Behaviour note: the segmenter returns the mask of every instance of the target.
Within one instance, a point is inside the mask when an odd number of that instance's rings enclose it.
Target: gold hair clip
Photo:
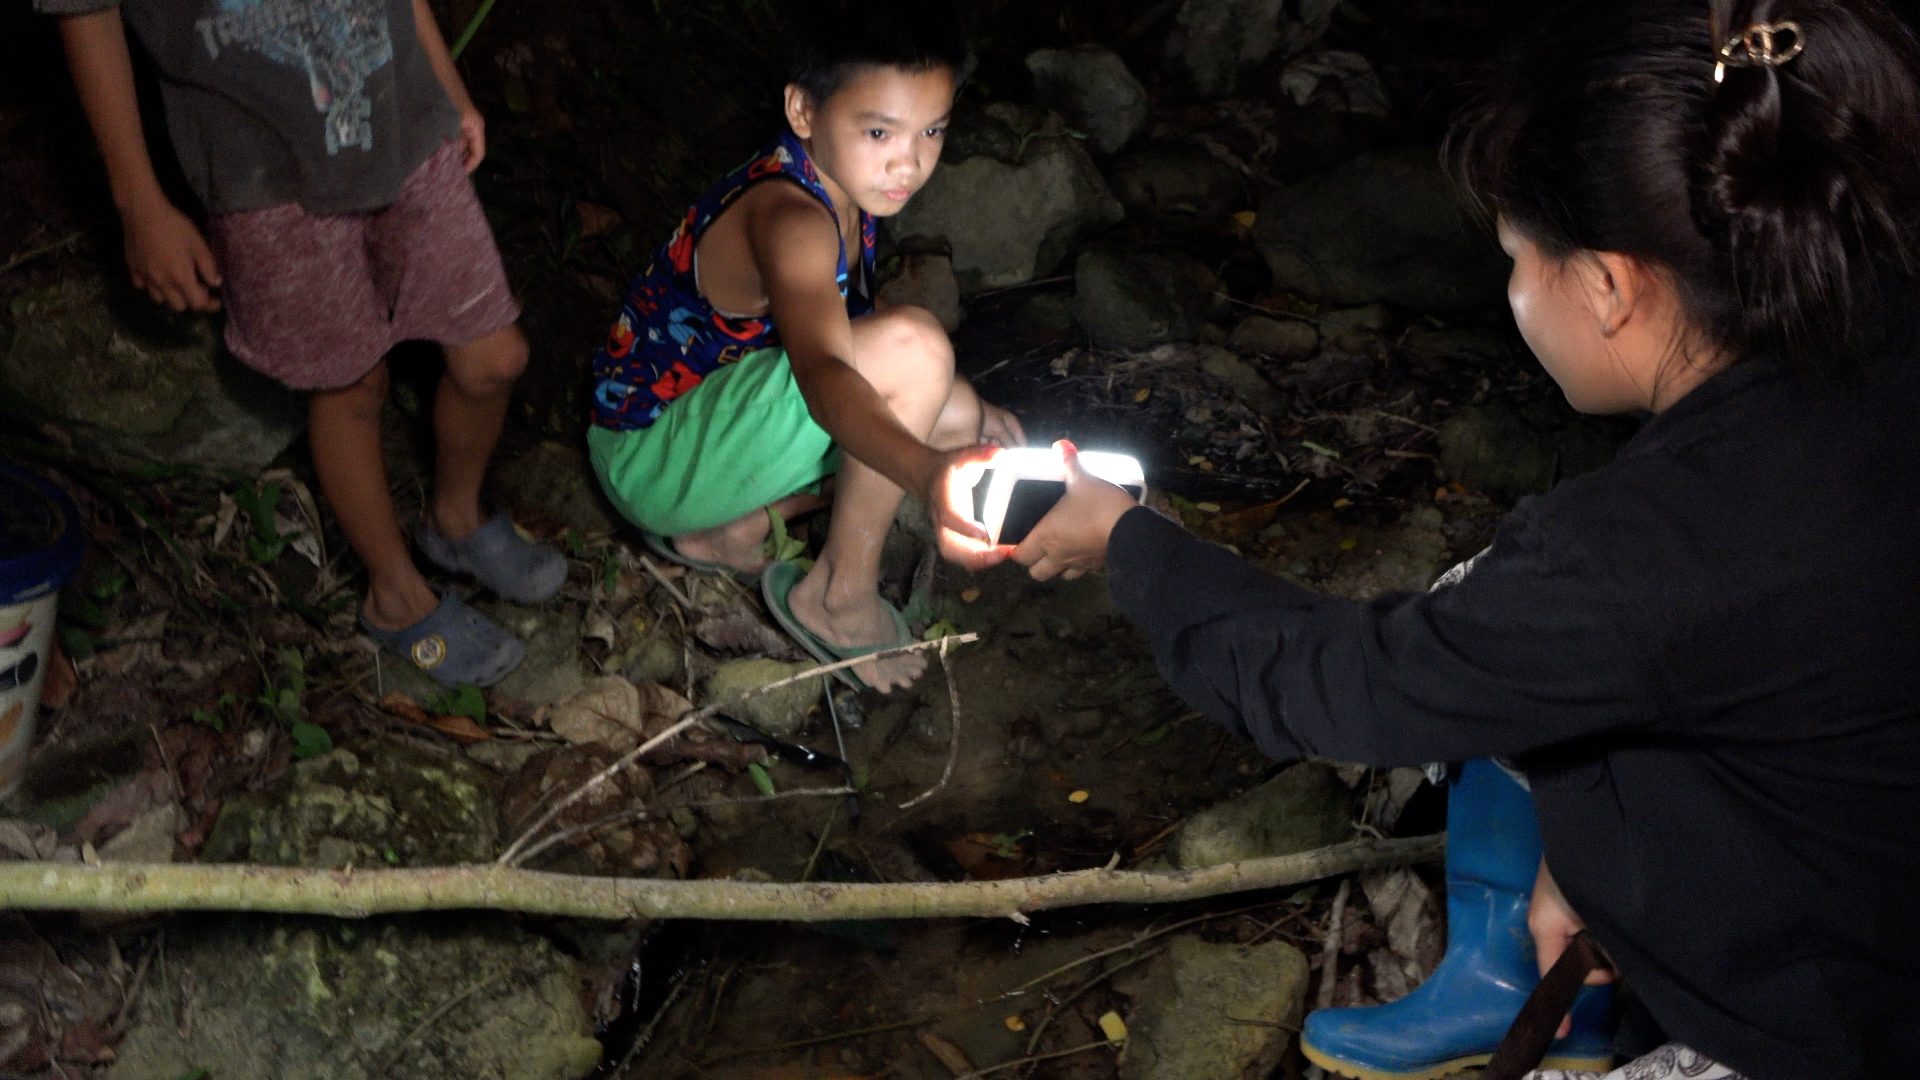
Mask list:
[[[1760,66],[1779,67],[1800,54],[1803,48],[1803,40],[1799,25],[1792,20],[1776,23],[1754,23],[1743,32],[1729,39],[1719,49],[1713,77],[1715,84],[1722,83],[1727,66],[1742,67]]]

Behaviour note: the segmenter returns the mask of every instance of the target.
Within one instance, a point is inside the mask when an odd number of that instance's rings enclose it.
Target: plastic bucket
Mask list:
[[[76,571],[85,545],[76,506],[63,491],[38,476],[0,463],[0,799],[12,794],[24,778],[26,762],[34,737],[42,684],[50,661],[59,592]]]

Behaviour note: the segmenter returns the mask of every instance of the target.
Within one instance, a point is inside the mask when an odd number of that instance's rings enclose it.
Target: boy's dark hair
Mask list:
[[[1486,96],[1457,125],[1444,153],[1456,181],[1482,217],[1498,216],[1553,258],[1584,250],[1633,254],[1669,272],[1692,323],[1736,358],[1767,352],[1803,367],[1845,365],[1887,329],[1896,312],[1920,296],[1920,48],[1910,31],[1875,0],[1629,0],[1599,4],[1584,0],[1554,9]],[[1794,38],[1784,31],[1772,42],[1774,63],[1732,63],[1715,76],[1722,46],[1756,24],[1796,24],[1800,51],[1787,59]],[[1737,62],[1751,59],[1743,45],[1728,54]]]
[[[887,66],[918,72],[947,68],[959,83],[969,73],[972,62],[965,7],[955,0],[788,0],[784,14],[784,54],[787,82],[798,86],[817,104],[829,99],[855,70],[864,66]]]

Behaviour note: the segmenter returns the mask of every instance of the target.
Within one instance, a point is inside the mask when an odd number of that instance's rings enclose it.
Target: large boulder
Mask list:
[[[1175,939],[1142,978],[1127,985],[1137,998],[1129,1018],[1128,1050],[1118,1066],[1121,1080],[1191,1080],[1195,1078],[1265,1078],[1280,1065],[1303,1016],[1310,971],[1305,956],[1291,944],[1277,940],[1250,947],[1183,936]]]
[[[1440,462],[1447,477],[1472,489],[1510,496],[1547,491],[1560,481],[1597,469],[1611,460],[1629,430],[1619,421],[1580,416],[1556,401],[1541,401],[1520,407],[1498,402],[1464,408],[1446,421],[1439,432]]]
[[[907,253],[902,255],[898,271],[882,285],[879,291],[879,300],[890,306],[917,306],[931,312],[949,334],[958,330],[964,316],[958,280],[954,271],[952,259],[943,254],[927,253]]]
[[[1246,77],[1280,46],[1283,36],[1282,17],[1285,0],[1186,0],[1177,12],[1175,27],[1167,42],[1166,65],[1176,84],[1201,97],[1227,97],[1240,89]]]
[[[1174,837],[1171,847],[1171,861],[1177,869],[1190,870],[1252,859],[1291,854],[1334,844],[1352,837],[1354,797],[1329,766],[1319,763],[1302,763],[1290,767],[1252,791],[1189,818]]]
[[[1166,343],[1197,340],[1222,286],[1210,269],[1186,255],[1132,250],[1093,250],[1082,253],[1076,263],[1076,318],[1096,346],[1118,349],[1142,349]]]
[[[1107,176],[1114,194],[1131,215],[1151,220],[1191,220],[1217,222],[1248,208],[1246,182],[1238,170],[1197,145],[1174,140],[1151,139],[1130,148],[1107,163]]]
[[[1086,134],[1089,146],[1097,154],[1110,154],[1120,149],[1144,128],[1148,119],[1148,92],[1117,54],[1095,45],[1066,49],[1042,49],[1028,55],[1025,62],[1033,77],[1035,100],[1063,116],[1067,122]]]
[[[305,410],[298,394],[240,364],[220,346],[213,319],[164,313],[144,297],[98,278],[61,283],[15,296],[0,331],[0,390],[36,413],[77,430],[91,450],[115,462],[161,462],[251,473],[261,470],[290,445],[302,428]]]
[[[282,783],[271,789],[237,795],[224,804],[201,857],[206,861],[331,868],[447,865],[488,862],[497,854],[499,827],[491,781],[481,769],[457,757],[435,758],[399,742],[383,742],[365,754],[343,748],[296,764]]]
[[[1385,301],[1427,312],[1453,311],[1500,304],[1504,295],[1505,263],[1492,241],[1468,224],[1430,149],[1411,149],[1365,154],[1277,191],[1262,204],[1254,231],[1255,242],[1272,271],[1275,287],[1340,306]]]
[[[281,1080],[372,1080],[383,1077],[513,1077],[528,1080],[571,1080],[592,1074],[601,1057],[574,963],[551,943],[505,915],[445,913],[374,921],[236,916],[178,921],[168,926],[163,976],[150,980],[134,1000],[129,1029],[106,1076],[113,1080],[145,1080],[184,1076],[275,1077]]]
[[[902,213],[893,218],[890,229],[903,243],[920,240],[947,245],[960,289],[965,293],[1022,284],[1052,272],[1086,237],[1119,221],[1125,215],[1079,140],[1039,127],[1016,135],[1003,127],[996,127],[975,141],[1005,155],[980,154],[944,164]]]

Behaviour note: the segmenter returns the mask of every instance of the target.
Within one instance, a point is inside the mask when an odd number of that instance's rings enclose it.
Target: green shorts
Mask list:
[[[590,426],[588,440],[591,463],[605,493],[626,518],[647,531],[673,537],[718,526],[790,495],[813,489],[839,469],[840,454],[827,432],[814,422],[795,381],[784,349],[768,347],[708,375],[696,388],[670,403],[650,427],[625,432]]]

